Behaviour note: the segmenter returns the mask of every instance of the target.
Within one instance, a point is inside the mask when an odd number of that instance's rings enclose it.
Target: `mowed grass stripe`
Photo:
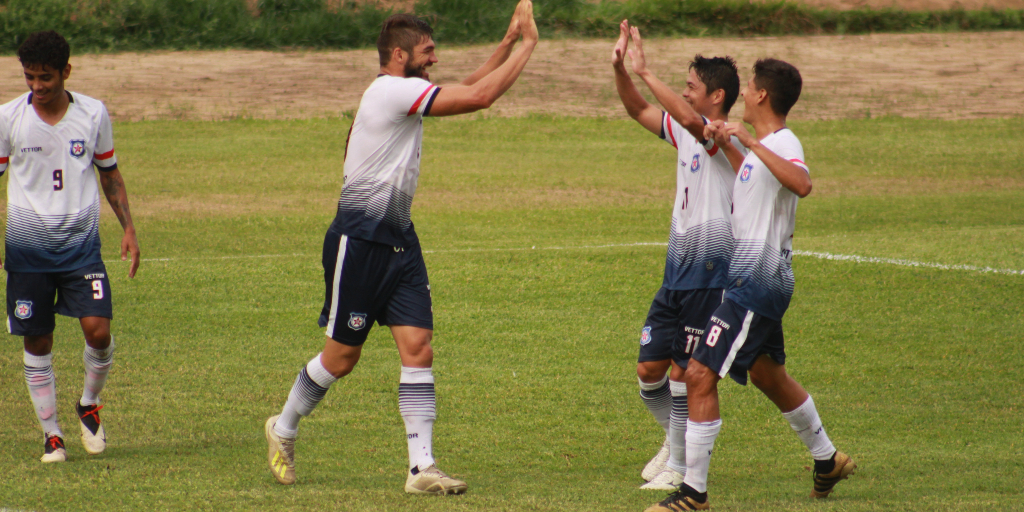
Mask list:
[[[261,422],[279,410],[300,367],[322,347],[322,330],[315,325],[324,293],[318,253],[340,189],[340,155],[348,120],[118,124],[115,129],[145,256],[196,259],[145,263],[135,281],[127,279],[117,251],[118,227],[108,215],[101,226],[113,284],[118,352],[104,400],[110,448],[104,455],[87,459],[77,441],[71,404],[81,391],[81,335],[72,321],[59,320],[54,348],[60,410],[72,460],[63,466],[40,465],[41,440],[21,375],[20,341],[0,353],[0,411],[11,439],[0,459],[15,478],[0,480],[0,507],[20,509],[196,510],[641,510],[662,496],[639,491],[639,470],[660,444],[659,429],[639,402],[634,371],[639,332],[650,300],[661,281],[665,249],[649,245],[601,250],[440,252],[446,250],[597,245],[666,238],[674,185],[673,150],[631,122],[557,118],[428,120],[420,191],[413,214],[426,256],[434,296],[439,412],[435,450],[445,469],[470,481],[470,494],[456,499],[412,499],[401,492],[406,461],[404,431],[397,409],[398,357],[385,329],[374,328],[358,369],[332,389],[321,407],[301,424],[298,486],[278,487],[266,470]],[[720,510],[958,510],[966,506],[1012,511],[1024,476],[1020,396],[1024,283],[1009,276],[884,265],[853,265],[797,256],[797,291],[785,322],[790,370],[813,394],[832,438],[862,466],[827,502],[810,502],[809,457],[784,420],[756,390],[722,384],[724,427],[710,472],[714,507]],[[885,119],[797,124],[817,184],[843,183],[800,202],[795,249],[1023,269],[1021,187],[988,187],[980,178],[1019,184],[1020,120],[938,123]],[[878,186],[909,174],[963,182],[961,191]],[[901,149],[889,158],[875,158],[876,149],[896,139]],[[307,254],[303,257],[221,259],[260,254]],[[936,157],[954,138],[962,149]]]

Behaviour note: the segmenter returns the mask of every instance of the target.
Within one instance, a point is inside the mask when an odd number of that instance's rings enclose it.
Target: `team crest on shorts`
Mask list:
[[[76,158],[79,158],[85,154],[86,150],[85,144],[85,140],[70,140],[70,155]]]
[[[693,157],[690,167],[690,171],[693,173],[699,172],[700,168],[700,161],[699,154],[695,154]]]
[[[650,343],[652,339],[651,334],[651,326],[645,326],[642,331],[641,337],[640,341],[641,345],[646,345]]]
[[[357,331],[363,329],[366,325],[366,320],[367,314],[363,313],[351,313],[350,318],[348,322],[348,326],[352,329]]]
[[[740,172],[740,181],[745,183],[749,181],[751,176],[752,166],[753,165],[748,163],[743,166]]]
[[[20,319],[29,319],[32,315],[32,301],[20,300],[16,301],[15,316]]]

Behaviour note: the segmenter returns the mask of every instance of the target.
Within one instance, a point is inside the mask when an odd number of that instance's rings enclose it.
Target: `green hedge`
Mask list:
[[[13,52],[29,32],[53,28],[66,36],[77,51],[110,51],[160,49],[309,47],[314,48],[347,48],[372,46],[381,23],[390,11],[345,2],[339,8],[329,9],[325,0],[259,0],[257,16],[248,10],[245,0],[0,0],[0,51]],[[588,2],[584,0],[536,0],[535,13],[544,36],[587,37],[610,37],[616,34],[619,20],[629,18],[649,35],[759,35],[937,31],[1024,30],[1024,10],[1004,10],[910,12],[892,9],[840,11],[814,9],[783,0],[757,3],[741,0],[639,0]],[[418,0],[415,12],[432,20],[436,30],[435,38],[447,44],[493,41],[502,37],[516,0]]]

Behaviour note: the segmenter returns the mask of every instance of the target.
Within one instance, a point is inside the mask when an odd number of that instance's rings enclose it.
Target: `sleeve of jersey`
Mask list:
[[[98,133],[94,150],[93,164],[102,172],[109,172],[117,169],[117,164],[114,146],[111,121],[105,108],[103,108]]]
[[[415,78],[407,78],[394,85],[388,96],[393,109],[392,112],[400,117],[407,117],[417,115],[424,116],[429,115],[429,111],[440,88],[423,79]]]
[[[8,167],[10,154],[10,143],[8,139],[7,131],[8,121],[0,116],[0,175],[3,175]]]
[[[719,152],[719,148],[713,139],[699,141],[710,156],[715,156]],[[709,124],[709,120],[705,117],[701,116],[705,126]]]
[[[804,153],[801,144],[796,139],[787,141],[779,148],[778,155],[783,158],[795,164],[804,170],[809,174],[809,168],[804,160]]]
[[[684,128],[671,117],[668,113],[663,111],[661,131],[660,137],[674,147],[678,149],[678,144],[677,140]]]

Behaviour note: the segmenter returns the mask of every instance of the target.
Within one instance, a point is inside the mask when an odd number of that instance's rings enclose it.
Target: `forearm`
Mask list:
[[[524,41],[522,45],[503,63],[472,86],[481,97],[482,101],[488,106],[502,96],[517,80],[537,45],[537,41]]]
[[[718,146],[724,153],[735,173],[738,172],[745,157],[741,151],[730,142]]]
[[[123,179],[118,170],[106,172],[100,172],[101,184],[105,195],[113,211],[117,217],[123,229],[127,231],[134,228],[129,206],[126,190],[124,184]]]
[[[748,149],[756,154],[780,183],[786,188],[801,197],[806,197],[811,191],[812,186],[810,178],[806,170],[787,160],[778,155],[758,142]]]
[[[460,83],[468,86],[476,83],[481,79],[491,73],[508,60],[512,53],[516,40],[507,38],[502,40],[495,51],[489,59],[480,67]]]
[[[615,82],[618,93],[623,104],[628,114],[631,118],[636,119],[640,116],[641,112],[650,105],[635,86],[624,65],[621,63],[613,66],[615,77]]]
[[[704,121],[682,97],[677,94],[649,70],[645,70],[639,75],[665,110],[680,124],[699,140],[703,140],[703,131]]]

